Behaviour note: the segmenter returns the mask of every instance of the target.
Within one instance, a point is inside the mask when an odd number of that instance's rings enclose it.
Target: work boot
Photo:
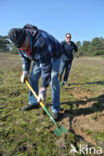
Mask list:
[[[39,107],[38,103],[37,105],[30,105],[28,104],[27,106],[21,109],[21,111],[28,111],[34,109],[38,109]]]
[[[58,121],[60,116],[60,113],[52,113],[52,116],[55,121]]]

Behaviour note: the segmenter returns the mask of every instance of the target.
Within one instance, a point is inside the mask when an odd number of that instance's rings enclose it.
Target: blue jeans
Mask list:
[[[51,77],[51,81],[52,97],[52,104],[53,104],[51,108],[52,110],[52,112],[58,113],[60,110],[60,88],[58,78],[58,74],[60,63],[60,58],[55,60],[54,59],[52,66]],[[33,65],[32,70],[30,74],[30,79],[29,77],[30,84],[36,93],[38,94],[38,82],[41,75],[41,71],[40,64],[36,62],[34,62]],[[36,105],[38,104],[36,99],[32,93],[33,92],[29,91],[29,104],[32,105]]]
[[[65,73],[63,81],[67,81],[71,67],[72,64],[72,60],[70,61],[65,60],[61,59],[60,68],[60,75],[59,79],[61,82],[62,75],[65,69]]]

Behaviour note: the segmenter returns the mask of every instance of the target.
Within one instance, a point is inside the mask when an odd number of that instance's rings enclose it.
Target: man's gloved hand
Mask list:
[[[43,102],[45,102],[46,94],[46,88],[40,88],[39,93],[39,95],[37,100],[39,103],[42,99]]]
[[[21,82],[24,83],[25,83],[25,80],[28,80],[28,71],[23,71],[22,75],[21,76]]]

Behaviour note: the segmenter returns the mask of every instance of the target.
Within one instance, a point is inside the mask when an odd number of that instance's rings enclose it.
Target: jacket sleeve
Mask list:
[[[52,64],[51,60],[52,58],[52,46],[47,38],[46,38],[41,35],[40,35],[36,43],[35,44],[36,50],[37,48],[37,53],[39,57],[39,59],[42,75],[41,73],[42,87],[46,88],[47,87],[48,87],[51,80],[51,76]]]
[[[64,44],[65,44],[63,40],[61,43],[62,50],[64,51]]]
[[[78,49],[75,43],[73,42],[74,51],[77,52],[78,50]]]
[[[32,61],[28,59],[23,55],[21,50],[19,50],[19,53],[21,57],[22,61],[22,67],[23,71],[28,71],[29,73],[31,62]]]

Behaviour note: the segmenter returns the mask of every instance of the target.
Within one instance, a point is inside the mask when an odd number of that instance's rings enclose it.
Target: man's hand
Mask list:
[[[23,71],[22,75],[21,76],[21,82],[24,83],[25,83],[25,80],[28,80],[28,71]]]
[[[45,102],[46,94],[46,88],[40,88],[39,93],[38,100],[36,101],[40,102],[42,100],[44,102]]]

